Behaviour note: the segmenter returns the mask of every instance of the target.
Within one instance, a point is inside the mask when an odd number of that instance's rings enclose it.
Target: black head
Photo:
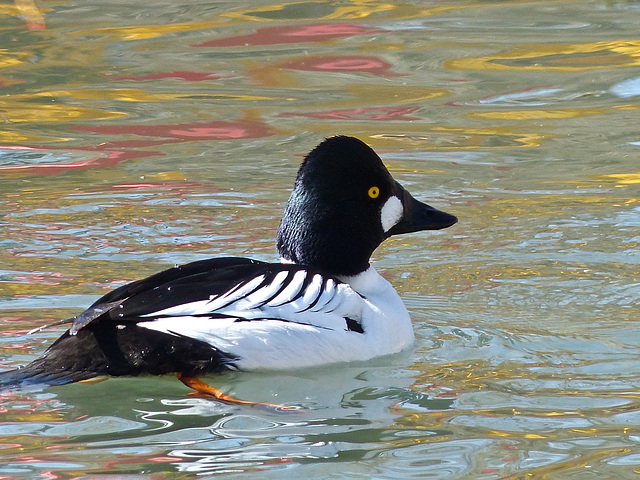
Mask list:
[[[455,216],[442,212],[416,200],[397,182],[393,179],[377,154],[363,142],[353,137],[337,136],[325,140],[309,153],[300,167],[293,191],[286,207],[277,235],[277,251],[285,259],[300,264],[313,266],[335,275],[355,275],[368,269],[370,256],[383,240],[392,235],[428,229],[439,229],[449,227],[458,221]]]

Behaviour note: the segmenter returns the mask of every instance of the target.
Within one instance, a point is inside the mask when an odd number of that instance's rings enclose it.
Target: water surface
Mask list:
[[[2,395],[0,414],[0,477],[9,479],[297,478],[415,478],[506,479],[635,478],[640,471],[639,316],[640,277],[639,184],[640,15],[636,1],[450,2],[144,2],[132,3],[49,2],[7,4],[0,9],[0,88],[2,92],[0,142],[0,365],[5,370],[35,359],[63,330],[58,328],[27,335],[30,329],[77,313],[112,288],[173,265],[219,255],[243,255],[270,261],[276,258],[273,239],[301,157],[328,134],[353,134],[377,149],[394,176],[418,198],[457,215],[461,223],[448,230],[393,237],[375,252],[375,267],[399,289],[413,317],[417,338],[415,347],[405,354],[364,364],[278,374],[233,373],[207,379],[217,387],[239,397],[302,407],[296,415],[238,407],[187,396],[187,389],[173,377],[126,379]]]

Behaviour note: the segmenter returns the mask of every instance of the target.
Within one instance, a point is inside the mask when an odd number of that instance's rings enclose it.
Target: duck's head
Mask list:
[[[436,209],[413,198],[390,174],[377,154],[363,142],[353,137],[337,136],[325,140],[309,153],[300,167],[295,184],[280,225],[277,238],[277,251],[283,259],[294,263],[313,266],[334,275],[345,276],[357,275],[368,268],[371,254],[387,238],[393,235],[424,230],[434,230],[448,227],[458,222],[455,216]]]

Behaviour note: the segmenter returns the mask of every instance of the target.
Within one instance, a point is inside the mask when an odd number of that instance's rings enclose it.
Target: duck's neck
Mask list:
[[[366,270],[356,275],[344,276],[338,276],[339,280],[350,285],[353,290],[357,292],[365,298],[377,294],[381,288],[385,290],[389,288],[393,289],[390,283],[386,280],[375,270],[373,266],[369,266]]]
[[[290,235],[281,231],[278,240],[277,249],[279,254],[286,262],[313,267],[330,274],[337,276],[355,276],[369,268],[369,256],[375,248],[367,245],[359,245],[351,238],[343,240],[334,237],[335,233],[325,231],[321,234],[314,237],[301,235]]]
[[[362,228],[360,222],[348,215],[344,215],[322,207],[328,201],[318,198],[296,185],[287,205],[278,230],[276,245],[279,255],[292,263],[310,266],[334,275],[352,276],[364,271],[369,267],[369,259],[374,250],[383,240],[382,227],[372,233],[370,229]]]

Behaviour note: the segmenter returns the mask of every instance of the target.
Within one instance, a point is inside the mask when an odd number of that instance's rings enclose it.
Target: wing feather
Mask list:
[[[268,303],[270,307],[279,307],[289,303],[293,303],[304,294],[304,289],[309,282],[307,281],[308,273],[304,270],[298,270],[297,272],[290,274],[290,277],[287,282],[276,297],[275,297]]]
[[[290,274],[286,269],[285,271],[279,271],[273,278],[269,284],[262,288],[256,290],[246,297],[247,302],[246,307],[253,309],[259,309],[268,304],[282,292],[287,287]]]
[[[313,290],[310,290],[310,295],[304,295],[304,305],[298,313],[303,313],[307,311],[315,311],[314,308],[320,301],[325,290],[327,278],[320,274],[315,274],[311,286],[314,287]],[[313,296],[313,299],[309,298]]]
[[[136,281],[114,290],[97,301],[86,311],[68,321],[73,323],[71,330],[73,335],[90,323],[106,318],[119,324],[136,323],[147,326],[155,322],[170,326],[161,330],[171,334],[182,331],[179,324],[189,319],[205,319],[209,333],[230,322],[276,321],[311,326],[323,329],[345,329],[355,331],[346,324],[361,321],[358,295],[347,285],[332,277],[310,268],[298,265],[272,264],[241,258],[228,257],[195,262],[169,269],[142,280]],[[199,328],[204,328],[202,322],[198,321]]]
[[[265,275],[260,275],[239,283],[228,291],[219,296],[211,295],[208,304],[209,311],[213,311],[225,308],[232,304],[238,300],[247,296],[266,285],[266,280]]]

